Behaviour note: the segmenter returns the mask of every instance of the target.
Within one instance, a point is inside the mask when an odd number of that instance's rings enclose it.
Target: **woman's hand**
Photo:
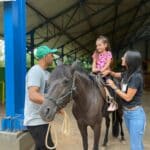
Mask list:
[[[108,86],[109,86],[113,89],[116,89],[117,88],[114,82],[110,79],[109,78],[106,82]]]

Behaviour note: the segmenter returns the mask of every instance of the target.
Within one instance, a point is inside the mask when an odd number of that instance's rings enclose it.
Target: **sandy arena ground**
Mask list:
[[[70,102],[65,109],[70,118],[70,129],[71,131],[69,136],[63,135],[61,132],[61,128],[63,120],[62,116],[61,115],[57,115],[55,118],[55,122],[54,125],[56,130],[58,143],[57,150],[82,150],[82,142],[80,134],[77,126],[76,121],[71,112],[72,102]],[[116,138],[112,137],[111,132],[111,128],[110,126],[109,141],[107,147],[102,147],[102,144],[105,132],[105,122],[103,119],[102,128],[100,142],[99,147],[100,145],[100,149],[111,150],[129,150],[129,138],[128,133],[124,124],[122,125],[124,126],[125,138],[126,139],[125,143],[121,143],[120,141],[120,137]],[[150,110],[150,91],[145,91],[143,97],[143,105],[146,112],[147,118],[147,125],[145,130],[146,130],[144,137],[144,144],[145,150],[150,150]],[[89,150],[92,150],[93,144],[93,133],[91,129],[89,128],[88,127],[89,146]],[[4,112],[3,108],[1,106],[0,111],[1,116]],[[54,137],[54,132],[53,135]]]

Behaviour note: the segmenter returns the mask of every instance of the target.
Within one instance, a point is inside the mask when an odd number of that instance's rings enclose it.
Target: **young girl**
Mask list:
[[[93,55],[92,56],[93,60],[92,67],[92,72],[98,74],[104,74],[102,73],[108,70],[110,70],[110,66],[112,61],[112,55],[109,41],[106,37],[101,35],[101,36],[98,37],[96,41],[96,49]],[[110,106],[108,107],[108,111],[112,111],[116,110],[116,105],[115,107],[114,103],[110,103]],[[111,100],[113,99],[108,90],[106,86],[105,89],[106,93],[106,97],[107,95],[110,101]],[[105,77],[104,79],[105,83],[108,77]]]
[[[108,40],[106,37],[101,35],[101,36],[98,37],[96,41],[96,50],[92,56],[93,60],[92,68],[92,72],[97,73],[101,73],[109,69],[110,69],[110,65],[112,61],[112,55],[109,41]]]

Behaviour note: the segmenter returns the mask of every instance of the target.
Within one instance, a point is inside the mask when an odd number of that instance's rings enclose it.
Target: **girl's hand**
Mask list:
[[[102,72],[102,76],[104,77],[110,74],[111,72],[111,70],[106,70]]]
[[[109,86],[113,89],[117,88],[116,87],[116,86],[112,80],[110,79],[109,78],[106,82],[108,86]]]

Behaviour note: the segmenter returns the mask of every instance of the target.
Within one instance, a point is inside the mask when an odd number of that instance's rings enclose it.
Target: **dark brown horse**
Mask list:
[[[93,150],[98,150],[99,148],[99,142],[101,130],[102,115],[103,117],[102,110],[104,105],[105,99],[105,92],[103,86],[99,89],[96,82],[89,77],[78,65],[73,64],[72,66],[62,65],[58,66],[51,74],[49,81],[49,87],[47,96],[44,98],[46,99],[44,103],[41,107],[40,113],[43,120],[48,121],[52,121],[57,111],[66,106],[66,105],[72,98],[74,101],[72,111],[77,121],[78,127],[80,131],[82,137],[83,147],[84,150],[88,150],[88,143],[87,128],[89,125],[92,129],[94,133],[94,141]],[[106,144],[108,139],[107,136],[109,135],[105,136],[104,144]],[[108,135],[107,131],[106,132]]]

